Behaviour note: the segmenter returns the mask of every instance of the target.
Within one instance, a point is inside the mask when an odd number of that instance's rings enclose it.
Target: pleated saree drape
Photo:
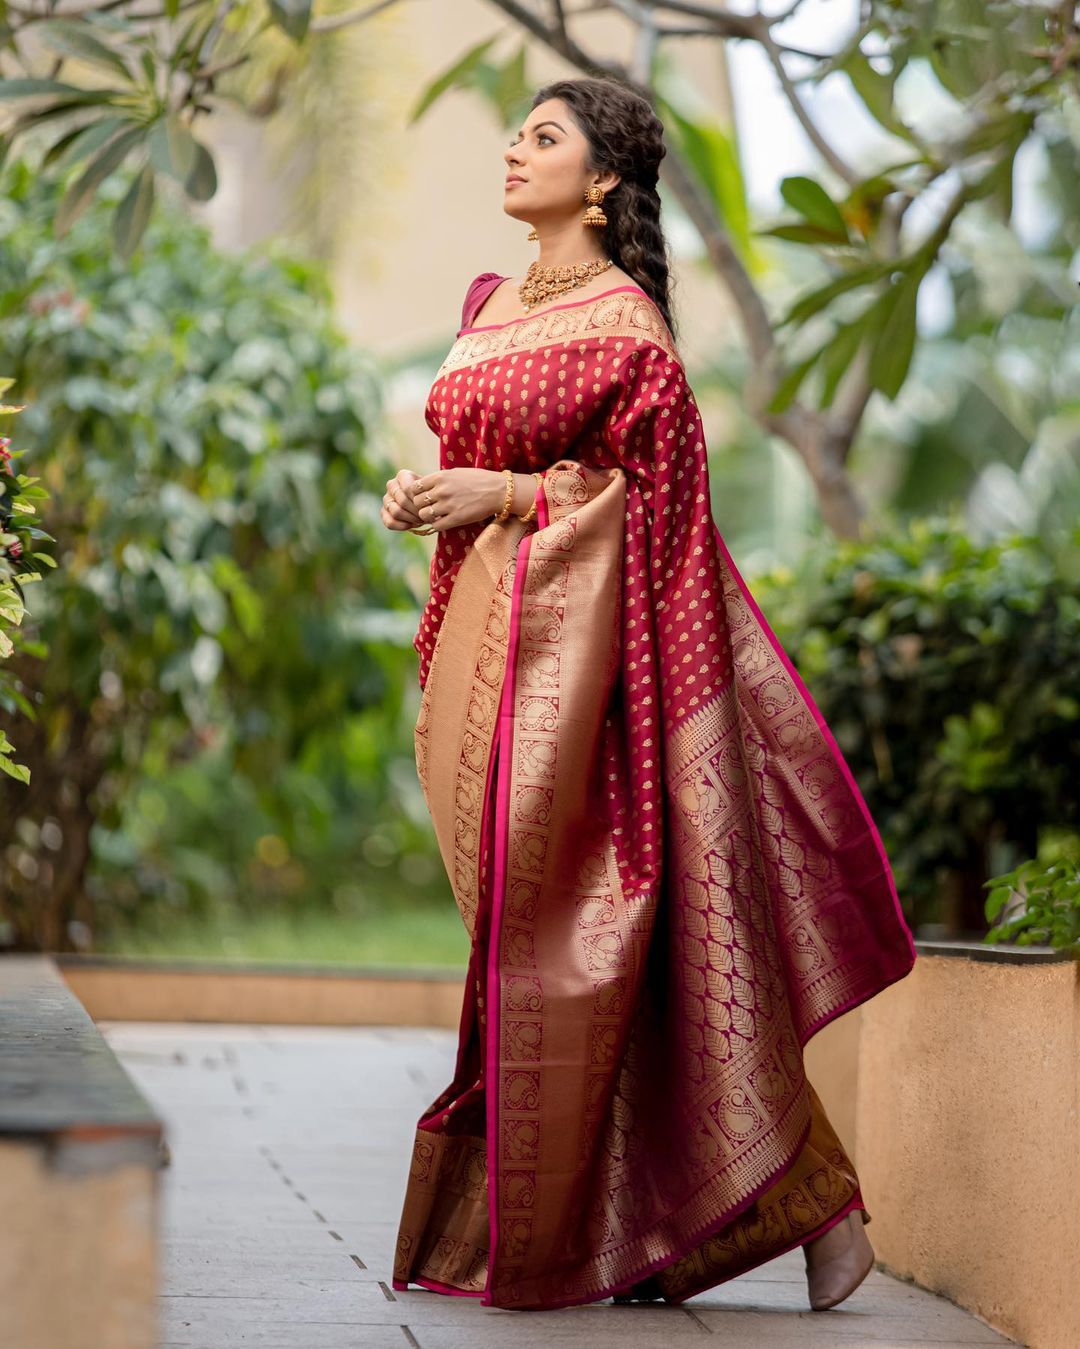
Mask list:
[[[427,410],[447,464],[462,439],[474,465],[544,470],[536,521],[480,524],[455,540],[440,537],[432,567],[432,598],[418,637],[424,689],[416,729],[417,766],[454,896],[472,941],[453,1080],[418,1120],[395,1257],[394,1288],[415,1284],[506,1308],[550,1308],[597,1300],[655,1273],[667,1301],[677,1302],[809,1239],[863,1203],[856,1174],[803,1070],[802,1048],[815,1031],[910,971],[915,954],[882,845],[859,791],[821,715],[748,592],[712,520],[700,418],[660,313],[637,289],[624,288],[508,324],[462,331],[438,375]]]

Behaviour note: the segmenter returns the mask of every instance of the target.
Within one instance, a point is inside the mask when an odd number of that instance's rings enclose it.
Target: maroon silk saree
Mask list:
[[[802,1049],[814,1032],[908,973],[916,957],[882,843],[853,777],[813,700],[748,591],[713,521],[701,418],[660,311],[635,287],[626,286],[501,325],[462,329],[435,379],[426,414],[441,443],[440,463],[544,472],[534,521],[483,522],[438,534],[430,596],[417,637],[423,693],[415,734],[417,767],[456,902],[472,941],[453,1080],[418,1121],[398,1238],[393,1287],[421,1286],[507,1308],[553,1308],[599,1300],[653,1275],[667,1302],[678,1302],[815,1236],[863,1204],[856,1175],[804,1072]]]

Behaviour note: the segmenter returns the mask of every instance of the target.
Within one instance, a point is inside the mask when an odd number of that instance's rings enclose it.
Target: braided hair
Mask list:
[[[602,208],[608,222],[602,229],[603,244],[608,257],[634,280],[658,307],[672,335],[676,336],[670,296],[670,263],[667,243],[660,221],[661,203],[657,188],[660,162],[666,153],[662,124],[647,96],[630,82],[605,76],[562,79],[547,84],[535,92],[530,110],[548,99],[559,98],[567,105],[587,142],[589,168],[619,173],[620,182],[605,195]]]

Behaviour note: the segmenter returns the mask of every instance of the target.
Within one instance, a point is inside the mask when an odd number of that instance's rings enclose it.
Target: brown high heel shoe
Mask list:
[[[810,1307],[814,1310],[825,1310],[846,1299],[873,1269],[875,1257],[871,1243],[865,1233],[862,1210],[853,1209],[839,1222],[819,1237],[804,1245]]]

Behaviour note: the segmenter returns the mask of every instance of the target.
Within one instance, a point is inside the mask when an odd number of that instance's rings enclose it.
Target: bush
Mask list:
[[[981,545],[971,541],[956,518],[932,518],[867,542],[839,542],[807,559],[798,572],[778,570],[754,580],[754,591],[824,713],[867,799],[889,853],[909,922],[942,923],[955,935],[980,935],[985,931],[984,886],[987,877],[1037,853],[1041,830],[1080,824],[1076,782],[1080,776],[1080,583],[1058,564],[1051,541],[1020,535]]]
[[[372,430],[381,416],[377,372],[334,327],[325,275],[278,253],[224,256],[181,211],[159,211],[130,264],[114,259],[108,237],[111,208],[126,185],[116,182],[61,240],[50,228],[60,186],[47,174],[15,161],[4,168],[0,204],[0,368],[14,376],[27,407],[19,431],[51,495],[47,522],[59,567],[23,622],[28,636],[48,643],[45,663],[15,652],[9,672],[37,720],[19,723],[19,751],[31,771],[30,785],[0,781],[0,905],[13,945],[52,948],[91,944],[96,925],[152,907],[353,903],[357,892],[415,893],[440,874],[411,759],[417,688],[411,639],[428,564],[420,541],[386,533],[378,517],[389,467]]]
[[[1075,858],[1043,865],[1036,859],[1029,859],[1009,873],[993,877],[984,884],[989,890],[985,905],[986,916],[993,924],[985,939],[990,942],[1015,942],[1019,945],[1047,944],[1080,958],[1080,863]]]

